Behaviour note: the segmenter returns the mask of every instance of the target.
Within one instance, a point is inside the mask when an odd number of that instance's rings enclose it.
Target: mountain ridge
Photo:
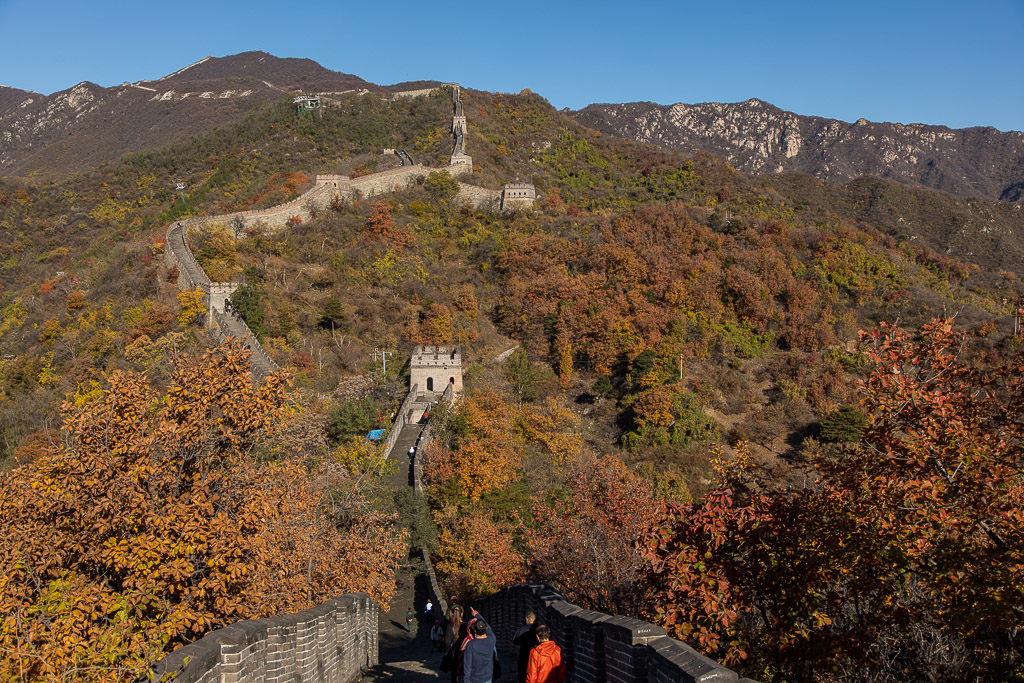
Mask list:
[[[1024,196],[1024,133],[1016,131],[1003,132],[991,127],[951,128],[939,125],[870,122],[862,118],[852,123],[830,118],[797,114],[755,97],[736,103],[713,102],[664,105],[648,102],[613,104],[592,104],[570,114],[583,124],[607,134],[689,153],[706,152],[721,157],[739,170],[760,175],[784,172],[804,172],[831,183],[843,182],[867,175],[898,180],[963,196],[982,196],[1016,202]]]
[[[220,124],[236,121],[260,106],[290,94],[313,91],[322,92],[364,91],[383,93],[434,85],[433,80],[380,86],[350,74],[330,70],[309,59],[279,58],[264,52],[245,52],[224,57],[206,57],[158,79],[126,82],[108,88],[87,80],[48,96],[6,86],[0,88],[0,175],[53,179],[121,158],[128,154],[161,147],[207,131]]]

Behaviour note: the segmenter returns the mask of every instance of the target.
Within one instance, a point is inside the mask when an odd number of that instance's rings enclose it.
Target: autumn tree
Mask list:
[[[837,451],[824,449],[814,458],[815,487],[791,490],[771,489],[750,463],[724,468],[720,486],[693,505],[668,505],[646,537],[651,574],[651,616],[711,655],[736,664],[746,658],[800,680],[821,669],[854,668],[888,679],[957,680],[978,676],[1005,681],[1020,672],[1015,660],[1022,647],[1018,625],[1024,600],[1024,501],[1020,489],[1024,355],[1017,353],[986,359],[972,356],[963,334],[955,332],[949,319],[924,325],[919,339],[903,329],[884,325],[864,338],[863,348],[876,369],[861,386],[862,404],[870,417],[861,442]]]
[[[370,240],[384,242],[388,247],[399,251],[411,244],[413,239],[412,233],[408,230],[397,226],[394,221],[392,206],[390,202],[382,199],[373,203],[370,208],[371,212],[364,225],[364,235]]]
[[[631,472],[622,462],[611,456],[596,457],[589,455],[577,459],[571,464],[564,489],[550,492],[534,503],[533,526],[526,531],[532,576],[552,583],[574,601],[586,607],[614,614],[637,614],[644,597],[640,587],[644,571],[644,560],[637,539],[654,523],[657,504],[650,483]]]
[[[418,321],[414,322],[407,331],[406,336],[411,343],[426,345],[444,345],[451,344],[454,330],[452,311],[446,304],[432,303],[419,317]]]
[[[178,300],[180,308],[177,318],[178,325],[187,326],[202,322],[207,312],[206,299],[202,289],[198,287],[190,290],[184,290],[178,293]]]
[[[239,274],[238,257],[236,249],[235,236],[231,228],[221,223],[212,222],[202,225],[197,229],[191,232],[189,236],[193,246],[193,252],[211,280],[215,282],[230,281],[235,280]]]
[[[516,525],[508,522],[495,521],[485,508],[478,507],[461,511],[449,507],[442,510],[436,517],[439,529],[436,568],[443,576],[446,589],[469,600],[519,582],[525,578],[523,558],[514,545]]]
[[[501,395],[492,390],[478,390],[464,397],[451,419],[448,445],[434,450],[428,457],[425,468],[425,475],[430,483],[445,492],[451,499],[444,502],[463,500],[476,503],[488,491],[506,486],[519,478],[522,454],[522,444],[517,435],[515,413]]]
[[[394,565],[406,546],[391,518],[360,513],[331,492],[345,485],[344,476],[330,469],[312,474],[289,462],[255,462],[252,451],[276,431],[287,408],[286,381],[276,374],[257,387],[250,380],[248,355],[235,342],[190,361],[179,358],[166,394],[155,392],[140,373],[114,372],[106,389],[64,406],[63,437],[53,441],[46,455],[0,480],[0,523],[6,531],[0,541],[0,652],[0,679],[22,681],[71,677],[82,680],[129,680],[156,657],[217,627],[242,619],[302,609],[346,591],[365,590],[386,604],[393,590]]]

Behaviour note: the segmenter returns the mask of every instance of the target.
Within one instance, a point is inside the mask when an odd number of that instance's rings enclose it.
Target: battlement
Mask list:
[[[531,183],[510,183],[505,185],[502,194],[502,200],[501,207],[503,211],[512,208],[525,208],[532,207],[536,201],[536,191],[535,186]]]

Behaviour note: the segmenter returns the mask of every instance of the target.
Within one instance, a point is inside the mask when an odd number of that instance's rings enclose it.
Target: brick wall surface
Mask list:
[[[580,608],[568,602],[549,586],[542,584],[521,584],[479,601],[478,609],[494,630],[500,645],[511,646],[511,639],[527,611],[534,611],[538,616],[538,621],[551,627],[555,642],[562,648],[570,682],[608,681],[615,683],[677,683],[754,683],[695,651],[684,643],[668,637],[664,629],[648,622],[621,616],[613,616]]]
[[[342,683],[358,679],[364,670],[378,662],[378,609],[376,603],[366,594],[350,594],[332,600],[300,613],[265,619],[244,621],[212,632],[201,640],[175,651],[156,664],[148,676],[142,678],[138,683],[173,679],[177,683]]]

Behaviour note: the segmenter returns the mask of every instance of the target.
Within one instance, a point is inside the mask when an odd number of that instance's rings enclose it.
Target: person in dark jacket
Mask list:
[[[527,669],[531,650],[538,644],[536,633],[537,626],[535,613],[531,611],[524,616],[524,624],[518,629],[513,638],[513,644],[518,646],[517,671],[519,683],[525,683],[527,674]]]
[[[410,607],[406,614],[407,631],[411,633],[412,631],[413,623],[416,617],[415,611]]]
[[[469,630],[470,637],[466,641],[463,647],[463,679],[465,683],[491,683],[493,679],[493,663],[496,650],[496,638],[492,630],[474,609],[469,608],[475,619],[471,624]]]

